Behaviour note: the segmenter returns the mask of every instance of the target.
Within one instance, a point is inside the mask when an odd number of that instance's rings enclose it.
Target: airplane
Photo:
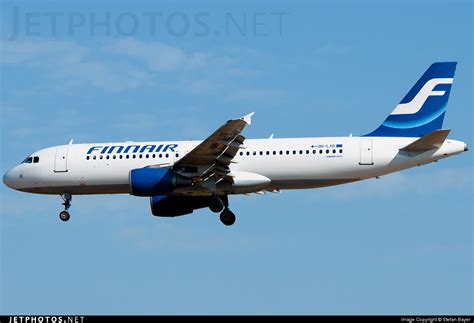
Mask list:
[[[160,217],[171,217],[191,214],[195,209],[208,208],[213,212],[220,213],[220,221],[227,226],[234,224],[236,217],[229,207],[229,195],[274,192],[284,190],[317,188],[354,182],[372,178],[426,164],[467,151],[469,146],[464,142],[447,138],[450,130],[441,129],[456,67],[456,62],[438,62],[431,65],[380,126],[366,135],[341,137],[291,138],[247,139],[242,134],[245,127],[251,124],[252,113],[241,118],[229,120],[203,141],[116,142],[110,143],[70,144],[46,148],[33,153],[5,174],[2,181],[9,187],[22,192],[45,194],[57,194],[62,196],[64,208],[58,216],[64,221],[70,220],[69,210],[73,195],[98,194],[129,194],[150,199],[151,214]]]

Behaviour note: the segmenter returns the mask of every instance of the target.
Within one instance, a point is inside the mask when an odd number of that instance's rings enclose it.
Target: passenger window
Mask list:
[[[89,160],[90,158],[90,156],[86,156],[86,160]]]
[[[258,154],[263,155],[263,151],[259,151],[261,152]]]
[[[290,153],[287,149],[286,154],[287,155],[291,154]]]
[[[254,150],[253,155],[256,156],[257,152],[255,151]]]
[[[166,154],[165,157],[168,158],[169,158],[169,154]]]
[[[315,154],[316,154],[316,150],[313,150],[312,153]]]
[[[126,155],[126,159],[129,159],[129,155]]]
[[[153,153],[152,158],[156,158],[156,154],[154,154]]]
[[[343,151],[342,148],[341,150],[340,148],[339,153],[341,153],[342,155]]]
[[[136,157],[136,155],[132,155],[132,158],[135,159]]]
[[[269,155],[271,153],[268,151],[266,151],[266,155]]]
[[[309,150],[306,150],[306,154],[309,154]]]
[[[93,158],[95,161],[97,157],[94,155]]]
[[[114,156],[111,158],[116,159],[116,155],[112,155]]]
[[[283,155],[283,151],[280,151],[279,154],[282,155]]]
[[[109,155],[106,155],[106,156],[107,161],[110,157]]]
[[[323,150],[319,150],[319,154],[323,154]]]
[[[296,151],[294,149],[293,154],[294,155],[296,155]]]
[[[121,155],[119,155],[119,158],[122,159],[124,157]]]
[[[248,157],[250,154],[250,152],[247,151],[246,154]]]
[[[140,154],[139,156],[140,160],[142,158],[142,154]]]
[[[328,148],[326,151],[326,154],[330,154],[328,153],[330,152]]]
[[[240,156],[243,156],[243,152],[240,152]]]
[[[178,152],[177,154],[176,152],[176,158],[180,157],[179,156]],[[147,156],[147,158],[148,158],[148,157]]]
[[[299,154],[303,154],[303,151],[301,150],[300,149]]]
[[[337,153],[336,152],[336,149],[333,149],[333,154]]]
[[[159,154],[159,158],[162,158],[162,154]]]
[[[276,151],[273,151],[273,155],[276,155]]]

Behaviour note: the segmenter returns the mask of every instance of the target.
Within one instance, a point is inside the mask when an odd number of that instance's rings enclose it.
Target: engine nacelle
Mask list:
[[[192,185],[192,179],[180,175],[173,172],[169,167],[163,168],[157,168],[147,167],[145,168],[135,169],[130,171],[130,194],[137,196],[147,196],[164,195],[172,192],[174,188],[184,186]]]
[[[192,213],[196,209],[208,207],[210,199],[209,197],[189,196],[154,196],[150,198],[150,203],[152,214],[156,216],[165,217],[171,217],[184,215]]]

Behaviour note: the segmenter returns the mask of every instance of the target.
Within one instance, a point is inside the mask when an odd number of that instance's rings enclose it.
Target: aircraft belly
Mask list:
[[[94,169],[96,170],[78,169],[71,167],[68,172],[56,173],[47,176],[43,176],[34,182],[34,185],[29,185],[21,189],[26,192],[44,194],[59,194],[68,193],[76,195],[97,194],[112,194],[129,193],[130,189],[128,171],[124,170],[117,171]]]
[[[18,190],[30,193],[45,194],[62,194],[67,193],[75,195],[103,194],[126,194],[130,193],[130,186],[127,184],[113,184],[111,185],[89,185],[51,186],[31,187]]]
[[[281,190],[292,189],[303,189],[318,188],[337,185],[353,182],[360,180],[361,179],[318,179],[312,180],[306,179],[308,180],[277,180],[273,181],[269,189],[277,189]]]

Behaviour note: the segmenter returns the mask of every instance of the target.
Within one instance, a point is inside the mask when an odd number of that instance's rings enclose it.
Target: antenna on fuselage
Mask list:
[[[68,145],[72,145],[73,143],[73,139],[71,139],[68,144]]]

